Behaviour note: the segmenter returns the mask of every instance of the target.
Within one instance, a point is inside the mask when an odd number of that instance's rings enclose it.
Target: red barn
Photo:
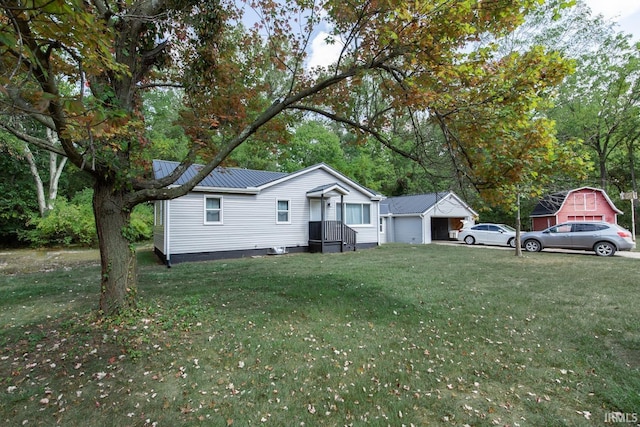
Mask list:
[[[613,224],[617,224],[617,215],[624,213],[617,209],[604,190],[590,187],[584,187],[576,189],[552,194],[548,195],[541,199],[535,207],[530,217],[532,218],[532,229],[535,231],[543,230],[551,226],[568,221],[602,221]]]

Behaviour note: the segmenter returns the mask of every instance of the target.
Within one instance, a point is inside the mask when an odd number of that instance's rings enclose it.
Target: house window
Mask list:
[[[597,210],[597,205],[596,203],[597,199],[595,193],[579,193],[573,195],[574,203],[574,211],[593,211]]]
[[[345,223],[348,225],[370,225],[371,223],[370,204],[362,203],[364,204],[354,203],[345,203],[345,214],[346,218]],[[339,221],[342,220],[342,204],[339,203],[337,207],[338,209],[337,214],[337,218]]]
[[[154,224],[157,226],[162,226],[163,224],[163,206],[164,202],[162,201],[156,201],[154,205],[155,209]]]
[[[290,223],[290,200],[276,200],[276,223],[281,224],[286,224]]]
[[[222,197],[213,197],[205,196],[205,216],[204,220],[205,224],[222,224]]]

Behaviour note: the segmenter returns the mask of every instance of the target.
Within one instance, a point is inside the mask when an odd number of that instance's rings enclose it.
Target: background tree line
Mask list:
[[[132,241],[148,236],[149,202],[183,196],[216,166],[232,166],[291,171],[323,160],[372,189],[391,195],[453,189],[482,211],[512,218],[516,200],[596,180],[604,187],[635,185],[637,98],[637,45],[570,0],[427,1],[387,3],[327,1],[321,6],[301,1],[257,2],[170,0],[121,2],[106,0],[52,2],[38,1],[0,2],[3,14],[0,20],[1,143],[8,183],[0,212],[7,237],[39,244],[98,243],[102,264],[100,312],[109,315],[134,305],[136,272]],[[312,35],[325,23],[331,29],[326,41],[341,46],[340,54],[329,63],[310,70],[305,64]],[[154,179],[149,166],[153,158],[178,159],[181,165],[169,177]],[[204,167],[185,185],[171,186],[174,179],[195,161]],[[93,216],[97,240],[90,238],[91,222],[80,219]],[[247,26],[247,14],[255,15],[255,24]]]
[[[628,211],[628,205],[619,201],[619,192],[638,191],[637,181],[640,132],[640,57],[638,44],[599,17],[595,17],[579,2],[574,8],[566,10],[559,19],[551,15],[553,8],[543,8],[534,13],[519,30],[501,42],[504,50],[515,50],[534,44],[554,46],[576,62],[574,70],[552,95],[553,106],[544,113],[556,122],[557,138],[560,143],[579,142],[578,149],[588,161],[584,165],[587,177],[579,180],[561,170],[557,171],[545,189],[550,193],[584,185],[603,187],[622,210]],[[373,138],[359,138],[348,127],[308,114],[300,114],[299,120],[283,129],[278,138],[256,137],[240,147],[227,159],[226,164],[245,168],[292,172],[319,162],[325,162],[366,186],[389,196],[451,190],[458,192],[475,206],[481,206],[481,220],[514,224],[513,213],[506,207],[487,203],[442,150],[446,144],[441,132],[429,117],[422,117],[422,134],[405,124],[411,117],[402,117],[389,133],[395,141],[394,146],[402,147],[404,142],[420,138],[423,152],[413,152],[412,157],[393,151]],[[0,204],[0,239],[5,246],[78,244],[95,245],[97,240],[91,205],[91,182],[72,165],[66,167],[66,157],[29,145],[0,128],[0,165],[2,200]],[[183,96],[181,89],[164,89],[146,92],[144,105],[147,112],[148,138],[155,142],[148,157],[179,161],[188,152],[188,140],[182,128],[176,125]],[[374,86],[363,85],[350,107],[354,116],[367,116],[373,105],[384,101],[376,98]],[[136,208],[136,240],[151,238],[153,215],[149,205]],[[20,125],[26,134],[56,137],[34,121],[24,120]],[[537,201],[535,196],[523,198],[523,217],[527,216]],[[630,215],[619,218],[621,223],[630,228]],[[415,149],[417,144],[404,143],[406,149]],[[278,73],[272,73],[271,78],[278,80]],[[8,116],[8,120],[20,120],[14,116]]]
[[[575,68],[552,96],[553,105],[545,113],[556,122],[558,142],[579,141],[578,149],[589,161],[583,165],[588,177],[578,180],[559,169],[545,188],[549,193],[584,185],[603,187],[621,209],[628,210],[628,205],[620,202],[618,193],[638,190],[636,179],[639,152],[640,128],[640,49],[627,35],[619,33],[615,26],[593,15],[580,3],[559,18],[551,16],[552,8],[539,9],[517,32],[501,42],[504,50],[514,50],[533,44],[553,46],[575,61]],[[420,138],[424,152],[397,153],[373,138],[360,138],[347,127],[308,113],[301,114],[275,138],[268,134],[252,138],[249,143],[242,145],[227,159],[226,164],[244,168],[292,172],[319,162],[327,163],[366,186],[389,196],[439,191],[449,189],[461,194],[475,206],[481,206],[481,220],[514,223],[513,213],[498,204],[488,204],[470,181],[457,174],[456,165],[442,151],[446,143],[439,129],[429,120],[423,120],[417,129],[404,126],[412,117],[401,117],[389,133],[396,146],[412,150],[419,145],[403,142]],[[0,239],[5,246],[78,244],[96,246],[97,239],[91,206],[91,182],[72,165],[66,166],[66,158],[42,149],[32,148],[5,130],[0,130],[0,186],[3,196],[0,205]],[[146,93],[148,138],[155,142],[148,157],[179,161],[189,149],[183,128],[175,125],[183,95],[179,89],[161,89]],[[367,116],[373,104],[385,102],[375,98],[373,85],[364,85],[350,105],[354,116]],[[135,239],[140,240],[151,238],[153,215],[150,205],[140,205],[135,212]],[[25,120],[19,126],[29,135],[47,134],[47,130],[33,121]],[[536,196],[523,199],[523,216],[527,216],[537,201]],[[630,228],[630,215],[619,218],[622,224]],[[13,115],[8,120],[21,120]],[[279,79],[276,72],[270,78]],[[49,133],[45,137],[56,137]]]
[[[517,32],[501,42],[504,50],[514,50],[533,44],[554,46],[575,61],[575,68],[553,95],[553,105],[545,113],[556,122],[557,136],[559,143],[580,141],[579,150],[589,161],[583,166],[589,175],[585,179],[577,180],[559,170],[547,186],[548,193],[585,185],[603,187],[623,210],[628,210],[628,205],[619,203],[619,192],[638,191],[637,183],[640,130],[640,48],[613,25],[593,16],[585,6],[579,3],[574,8],[564,11],[560,19],[551,15],[552,8],[539,9]],[[421,139],[423,152],[413,152],[414,158],[395,152],[372,138],[359,138],[348,127],[308,114],[301,114],[295,124],[286,127],[277,139],[255,137],[237,149],[227,160],[226,164],[245,168],[292,172],[319,162],[325,162],[366,186],[389,196],[439,191],[449,189],[460,193],[475,206],[481,205],[481,220],[513,223],[513,213],[498,204],[487,204],[442,149],[446,144],[440,131],[430,118],[421,117],[423,134],[417,135],[415,128],[404,126],[411,117],[402,117],[389,133],[400,148],[405,140]],[[0,239],[4,245],[50,245],[71,244],[96,245],[97,240],[91,205],[91,182],[72,165],[65,167],[67,158],[22,142],[5,130],[0,130],[0,163],[2,201],[0,205]],[[188,152],[188,142],[183,129],[175,124],[180,119],[178,106],[182,103],[182,90],[162,89],[146,93],[148,139],[155,141],[149,157],[179,161]],[[354,116],[367,116],[373,104],[384,102],[375,98],[375,88],[364,85],[350,106]],[[147,204],[136,208],[136,240],[151,238],[152,210]],[[28,134],[56,138],[35,121],[24,120],[19,126]],[[527,215],[537,201],[536,196],[523,199],[523,217]],[[622,224],[630,228],[629,215],[619,218]],[[404,143],[408,150],[417,145]],[[8,120],[20,120],[14,116],[8,116]],[[270,78],[279,79],[276,72]]]

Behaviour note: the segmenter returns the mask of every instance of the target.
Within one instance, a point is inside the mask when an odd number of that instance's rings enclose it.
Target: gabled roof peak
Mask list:
[[[607,202],[616,213],[623,214],[613,203],[607,194],[605,190],[599,188],[584,186],[579,188],[551,193],[541,198],[534,208],[530,216],[532,217],[543,216],[551,216],[557,214],[564,204],[570,194],[585,191],[597,192],[602,194]]]
[[[319,163],[295,172],[290,173],[254,170],[234,167],[218,167],[196,186],[202,190],[234,192],[232,191],[245,192],[250,191],[256,193],[267,187],[295,178],[318,169],[322,169],[339,180],[349,183],[374,200],[380,200],[383,196],[376,192],[360,185],[351,179],[324,163]],[[178,166],[179,162],[171,161],[153,160],[153,173],[156,178],[161,178],[167,176]],[[195,164],[190,166],[184,174],[175,181],[172,185],[180,185],[185,183],[195,176],[202,165]]]

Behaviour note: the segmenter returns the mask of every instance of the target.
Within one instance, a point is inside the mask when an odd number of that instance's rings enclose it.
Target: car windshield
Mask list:
[[[508,225],[504,224],[500,224],[501,227],[508,231],[514,232],[516,231],[515,228],[512,227]]]

